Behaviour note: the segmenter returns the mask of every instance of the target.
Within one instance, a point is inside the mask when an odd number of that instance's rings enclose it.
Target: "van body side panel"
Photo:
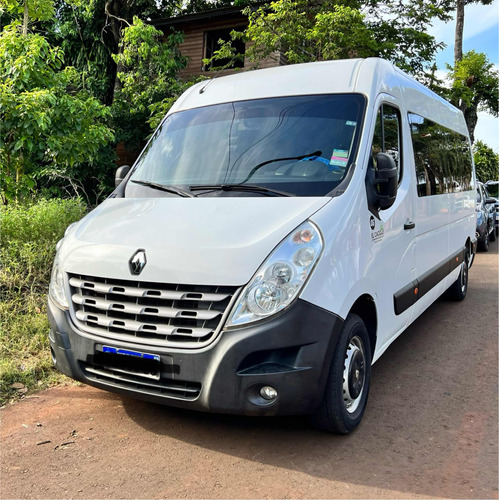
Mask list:
[[[423,276],[440,263],[444,263],[449,256],[449,219],[448,208],[450,199],[448,194],[438,196],[429,196],[416,199],[416,214],[415,218],[416,228],[416,241],[415,245],[417,276]],[[436,286],[435,292],[439,295],[445,291],[445,279],[441,279]],[[419,300],[415,306],[415,314],[419,315],[422,310],[426,309],[425,301]]]

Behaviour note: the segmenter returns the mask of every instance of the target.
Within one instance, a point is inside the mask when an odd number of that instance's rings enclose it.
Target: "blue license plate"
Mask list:
[[[126,349],[107,346],[102,346],[102,350],[96,352],[95,356],[98,362],[103,364],[109,369],[113,371],[156,380],[160,380],[160,356],[158,355]]]
[[[123,355],[130,356],[134,356],[145,359],[149,359],[153,360],[160,361],[160,356],[158,355],[151,354],[134,351],[126,349],[121,349],[107,346],[103,346],[102,351],[106,353],[118,354]]]

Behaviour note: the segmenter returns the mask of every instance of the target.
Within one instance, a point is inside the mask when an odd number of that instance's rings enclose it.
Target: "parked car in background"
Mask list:
[[[485,186],[489,194],[496,199],[494,204],[495,212],[495,235],[499,235],[499,180],[490,180],[485,183]]]
[[[477,234],[478,248],[483,251],[488,251],[489,241],[495,241],[496,237],[494,228],[495,222],[495,205],[496,199],[489,196],[489,194],[483,183],[477,181],[477,202],[476,206],[477,216]]]

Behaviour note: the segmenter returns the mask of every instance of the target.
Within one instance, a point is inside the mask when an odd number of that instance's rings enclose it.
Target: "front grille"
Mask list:
[[[199,348],[211,343],[218,332],[224,314],[228,309],[236,291],[236,287],[179,285],[108,279],[78,275],[69,275],[69,282],[71,290],[73,320],[82,329],[106,338],[133,342],[151,346],[189,348]]]
[[[118,370],[90,363],[80,362],[80,366],[86,378],[96,382],[124,389],[133,390],[149,394],[191,401],[197,399],[201,390],[201,384],[196,382],[191,382],[168,379],[162,379],[158,381],[149,380],[137,375],[127,373],[123,373]]]

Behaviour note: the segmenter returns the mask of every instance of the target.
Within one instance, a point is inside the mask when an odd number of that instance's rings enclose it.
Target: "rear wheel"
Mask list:
[[[451,286],[448,290],[448,297],[453,300],[458,301],[462,301],[466,297],[468,285],[468,281],[469,261],[470,260],[469,253],[466,253],[464,261],[461,265],[461,270],[457,279]]]
[[[366,407],[370,385],[371,365],[371,353],[369,336],[364,323],[359,316],[352,314],[347,317],[339,337],[333,357],[324,396],[317,412],[313,417],[313,422],[319,429],[340,434],[347,434],[353,431],[359,424],[363,416]]]

